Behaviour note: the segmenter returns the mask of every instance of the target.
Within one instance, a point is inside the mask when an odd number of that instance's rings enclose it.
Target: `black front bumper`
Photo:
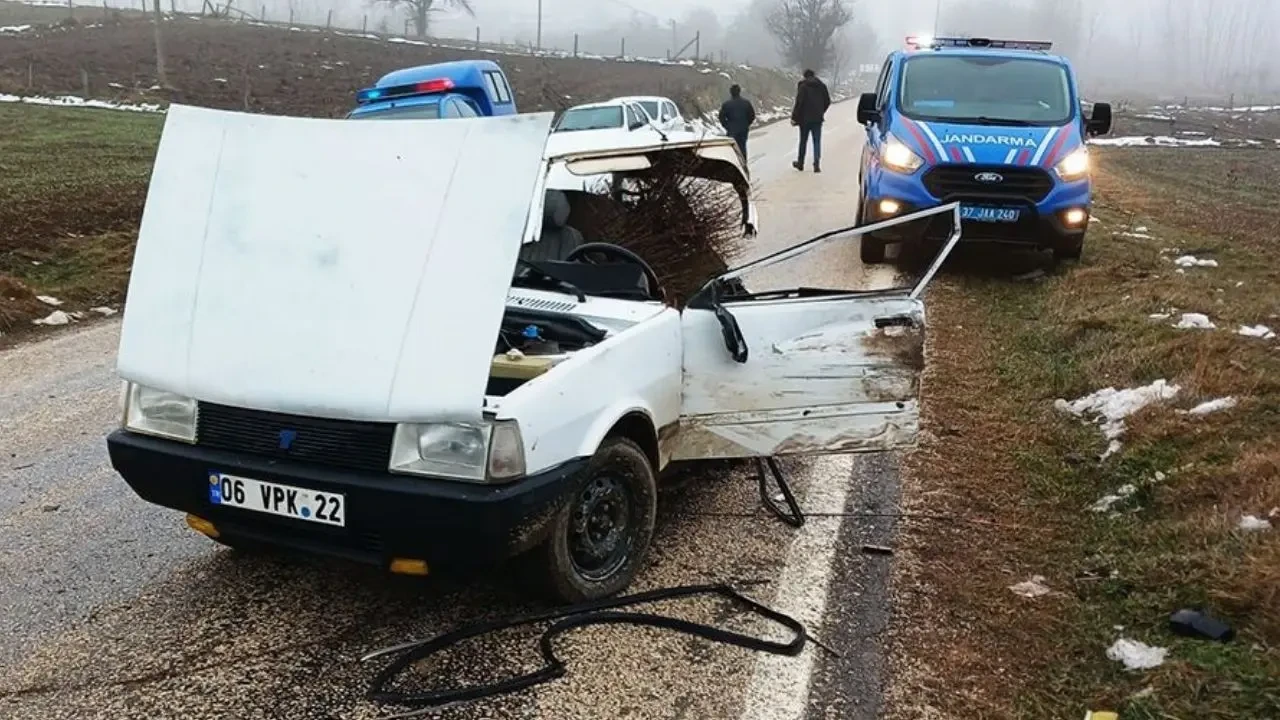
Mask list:
[[[1068,227],[1057,213],[1040,215],[1035,205],[1004,202],[993,202],[988,199],[973,199],[974,204],[1018,208],[1021,212],[1018,221],[1009,223],[962,221],[962,243],[979,242],[1003,244],[1048,249],[1080,245],[1087,231],[1087,222],[1078,228]],[[875,233],[875,239],[890,243],[923,241],[938,242],[946,240],[953,230],[952,215],[942,214],[897,226]],[[898,217],[926,208],[899,201],[901,209],[892,216],[881,216],[876,211],[876,203],[872,203],[865,222],[870,223]]]
[[[387,567],[392,558],[424,559],[429,567],[462,569],[490,566],[532,547],[545,537],[557,509],[573,489],[574,480],[589,459],[576,459],[551,470],[504,485],[492,486],[410,476],[343,470],[185,444],[117,430],[106,439],[112,465],[139,496],[149,502],[191,514],[212,522],[222,538],[249,540]],[[345,495],[346,525],[341,528],[210,503],[207,479],[211,471]]]

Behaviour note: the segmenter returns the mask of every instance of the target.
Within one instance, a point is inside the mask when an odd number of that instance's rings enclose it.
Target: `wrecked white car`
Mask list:
[[[638,254],[607,242],[588,242],[567,222],[574,194],[546,190],[549,164],[582,176],[639,174],[677,153],[692,159],[693,174],[737,188],[745,226],[751,218],[745,170],[730,141],[597,151],[544,159],[550,114],[429,122],[367,123],[263,116],[176,106],[168,113],[144,213],[120,340],[117,370],[125,382],[123,427],[107,438],[112,465],[143,499],[187,513],[191,527],[229,546],[274,545],[375,563],[400,574],[485,565],[527,553],[557,596],[570,601],[609,595],[627,587],[643,561],[654,528],[657,476],[675,460],[886,450],[914,441],[923,344],[921,288],[880,292],[794,290],[746,295],[740,274],[809,250],[814,241],[713,279],[678,309],[664,299],[660,278]]]

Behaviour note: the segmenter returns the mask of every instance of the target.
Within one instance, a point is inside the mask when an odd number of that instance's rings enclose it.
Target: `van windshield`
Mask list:
[[[1070,87],[1066,69],[1054,61],[1028,58],[961,56],[940,53],[909,58],[904,65],[898,109],[909,117],[920,120],[1018,125],[1062,125],[1073,118]]]

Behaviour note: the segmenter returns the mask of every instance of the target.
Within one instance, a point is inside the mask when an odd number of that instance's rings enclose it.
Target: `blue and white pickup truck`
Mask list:
[[[906,49],[893,52],[886,59],[875,91],[861,96],[857,116],[868,132],[860,167],[861,193],[857,224],[868,224],[952,202],[961,201],[964,239],[1051,249],[1057,259],[1079,259],[1090,218],[1092,173],[1085,137],[1110,132],[1111,106],[1098,102],[1086,118],[1071,63],[1064,57],[1049,54],[1051,43],[977,38],[908,38]],[[861,254],[864,263],[884,262],[886,244],[945,238],[951,229],[945,216],[863,236]]]

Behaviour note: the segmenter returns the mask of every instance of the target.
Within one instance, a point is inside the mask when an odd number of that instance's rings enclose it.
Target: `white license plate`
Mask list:
[[[208,478],[210,502],[215,505],[230,506],[248,510],[341,527],[345,526],[345,495],[323,492],[224,474],[210,471]]]

